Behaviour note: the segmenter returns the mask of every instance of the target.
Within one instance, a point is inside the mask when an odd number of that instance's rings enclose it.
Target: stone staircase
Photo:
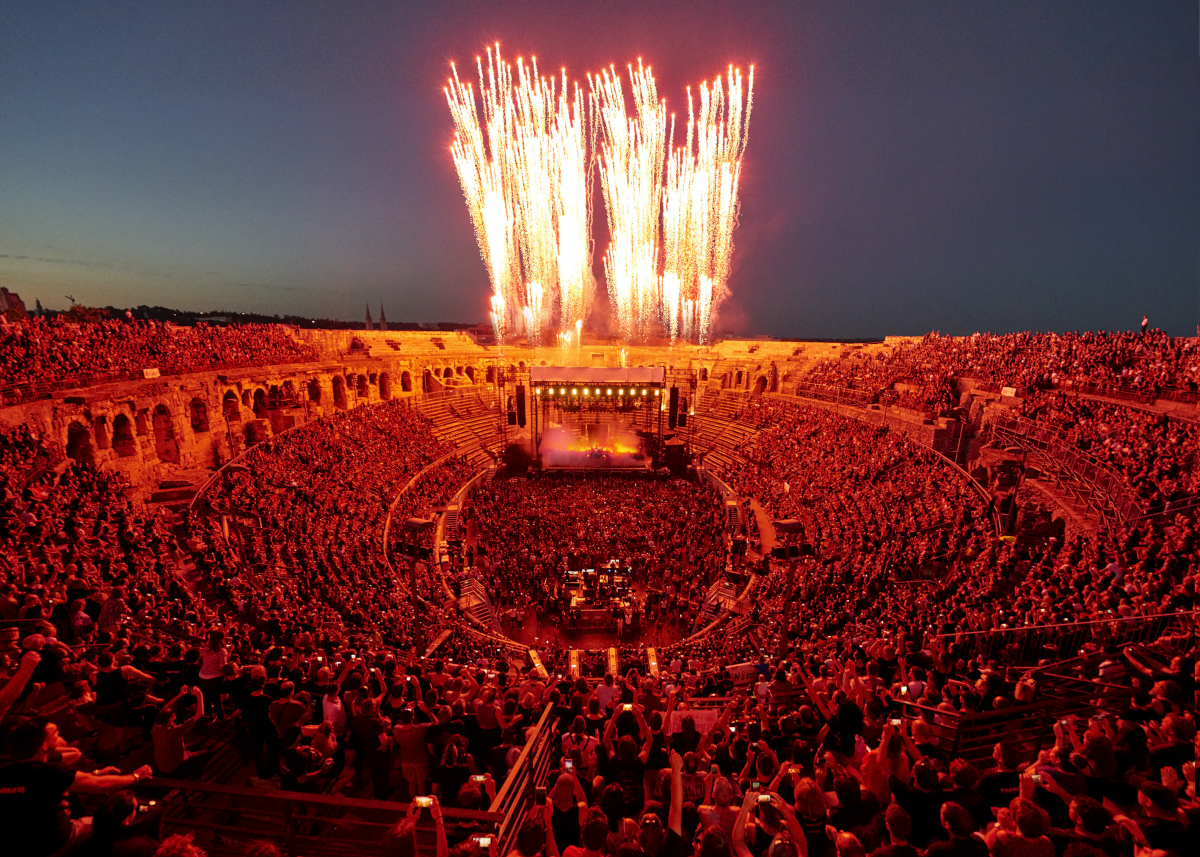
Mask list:
[[[147,505],[167,508],[176,513],[185,512],[188,505],[212,475],[212,471],[199,469],[187,470],[173,470],[169,476],[159,480],[157,488],[152,491],[147,501]]]

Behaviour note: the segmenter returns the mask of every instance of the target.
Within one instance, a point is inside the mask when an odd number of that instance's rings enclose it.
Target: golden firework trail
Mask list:
[[[629,341],[645,341],[661,313],[661,285],[658,272],[663,167],[667,143],[666,109],[658,98],[652,70],[639,60],[636,68],[628,67],[635,116],[628,116],[620,77],[613,67],[594,77],[589,75],[593,111],[600,138],[599,167],[611,238],[605,257],[605,273],[614,319],[621,337]]]
[[[520,306],[520,276],[517,262],[515,221],[511,207],[513,202],[506,187],[508,146],[513,118],[511,70],[501,62],[497,45],[496,53],[487,50],[487,74],[485,78],[482,60],[477,57],[482,113],[480,117],[473,86],[460,80],[455,65],[451,63],[452,77],[444,90],[455,126],[455,137],[451,151],[485,266],[492,286],[491,313],[497,342],[504,343],[512,327],[514,308]]]
[[[577,328],[586,317],[592,293],[591,250],[590,142],[585,104],[578,84],[572,89],[563,70],[561,85],[538,74],[536,59],[517,62],[515,81],[511,66],[502,60],[498,46],[487,51],[487,72],[479,59],[481,114],[471,85],[460,82],[455,68],[445,94],[457,129],[452,153],[493,291],[491,316],[500,343],[520,324],[533,345],[541,344],[557,303],[560,332]]]
[[[664,259],[662,321],[673,341],[678,337],[706,344],[711,340],[716,311],[726,294],[738,209],[738,186],[749,126],[753,86],[753,65],[745,82],[740,70],[730,66],[724,84],[721,77],[700,86],[698,113],[690,88],[688,94],[689,118],[684,146],[671,151],[662,195]]]

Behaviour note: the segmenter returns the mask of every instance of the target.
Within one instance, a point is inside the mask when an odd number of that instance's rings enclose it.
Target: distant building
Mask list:
[[[11,292],[6,288],[0,287],[0,313],[6,314],[11,310],[17,315],[22,316],[26,315],[26,308],[24,303],[16,292]]]
[[[369,331],[370,330],[374,329],[374,326],[369,308],[369,302],[366,306],[365,329]]]
[[[381,304],[380,313],[379,330],[384,331],[388,330],[388,326],[386,317],[383,305]]]

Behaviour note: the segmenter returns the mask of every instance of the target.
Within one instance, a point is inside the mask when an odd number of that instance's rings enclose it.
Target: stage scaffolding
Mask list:
[[[574,427],[603,423],[630,428],[646,440],[656,468],[665,465],[665,446],[676,441],[683,442],[685,459],[690,462],[696,428],[695,407],[700,388],[695,370],[661,365],[647,367],[617,368],[510,365],[497,367],[495,385],[506,447],[527,433],[534,460],[539,462],[542,437],[551,423]],[[669,427],[670,400],[672,388],[678,390],[677,427]],[[522,399],[524,403],[524,426],[521,422]]]

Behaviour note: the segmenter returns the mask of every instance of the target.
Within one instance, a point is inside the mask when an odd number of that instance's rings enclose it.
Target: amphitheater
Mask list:
[[[29,760],[88,772],[73,819],[93,818],[95,842],[127,841],[130,812],[149,841],[185,831],[206,854],[563,854],[844,855],[1027,847],[1045,855],[1184,853],[1195,813],[1198,437],[1198,341],[1140,333],[891,338],[851,343],[726,339],[709,346],[596,342],[568,350],[484,345],[466,332],[271,329],[271,352],[223,348],[220,328],[205,352],[117,366],[79,356],[77,371],[10,372],[1,395],[5,486],[0,641],[7,683],[0,692],[9,776]],[[553,412],[558,425],[630,423],[654,448],[637,474],[596,467],[546,473],[532,444]],[[661,369],[654,397],[625,408],[546,404],[539,380],[569,371]],[[64,845],[61,816],[38,829],[48,855]],[[78,334],[62,324],[39,333],[46,354]]]

